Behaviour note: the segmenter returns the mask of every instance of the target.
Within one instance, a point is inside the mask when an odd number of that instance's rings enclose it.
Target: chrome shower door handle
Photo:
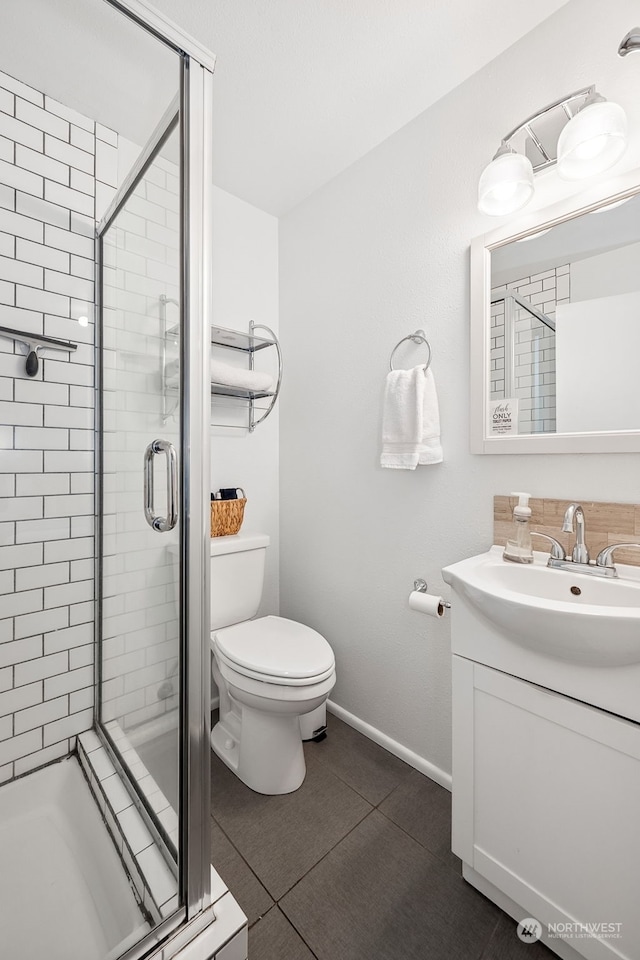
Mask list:
[[[144,457],[144,512],[147,523],[157,532],[166,532],[172,530],[176,525],[178,519],[177,472],[177,454],[172,444],[164,440],[156,439],[147,446]],[[154,503],[154,456],[160,453],[164,453],[166,457],[167,479],[167,518],[155,516]]]

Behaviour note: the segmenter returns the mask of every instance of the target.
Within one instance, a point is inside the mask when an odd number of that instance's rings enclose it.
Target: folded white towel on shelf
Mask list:
[[[415,469],[417,465],[441,462],[443,458],[440,440],[439,411],[434,379],[430,369],[425,372],[423,365],[407,370],[393,370],[386,377],[383,415],[381,467],[393,469]]]
[[[211,359],[211,374],[212,382],[227,386],[259,392],[269,392],[273,386],[273,376],[268,373],[236,367]]]

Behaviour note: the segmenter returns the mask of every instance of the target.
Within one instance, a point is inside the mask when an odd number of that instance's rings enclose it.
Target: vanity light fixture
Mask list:
[[[497,216],[513,213],[525,206],[534,194],[534,174],[557,163],[559,175],[566,179],[577,180],[607,170],[620,158],[627,144],[626,116],[619,105],[607,101],[591,86],[568,95],[548,105],[522,122],[503,138],[500,148],[480,177],[478,192],[478,207],[481,213]]]
[[[594,90],[590,93],[585,102],[562,130],[558,142],[558,173],[563,179],[577,180],[597,174],[612,167],[625,151],[627,144],[627,122],[625,112],[618,104],[607,101]]]
[[[478,206],[481,212],[497,216],[519,210],[529,202],[534,193],[534,170],[529,158],[515,151],[505,139],[490,164],[483,170],[478,187]]]
[[[640,27],[636,27],[629,31],[620,43],[618,50],[618,56],[623,57],[630,53],[640,51]]]

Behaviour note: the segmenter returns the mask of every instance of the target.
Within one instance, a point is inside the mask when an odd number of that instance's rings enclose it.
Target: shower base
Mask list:
[[[50,960],[113,960],[149,930],[131,892],[126,875],[75,757],[69,757],[0,788],[0,939],[2,956],[16,960],[33,960],[38,956]]]
[[[178,810],[179,788],[179,739],[178,718],[176,714],[170,713],[133,729],[127,733],[129,741],[136,751],[141,761],[162,791],[174,810]]]

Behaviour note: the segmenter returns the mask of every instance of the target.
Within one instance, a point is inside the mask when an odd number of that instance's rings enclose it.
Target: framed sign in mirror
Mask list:
[[[640,452],[640,170],[556,205],[514,221],[474,240],[471,247],[471,451],[477,453]]]

